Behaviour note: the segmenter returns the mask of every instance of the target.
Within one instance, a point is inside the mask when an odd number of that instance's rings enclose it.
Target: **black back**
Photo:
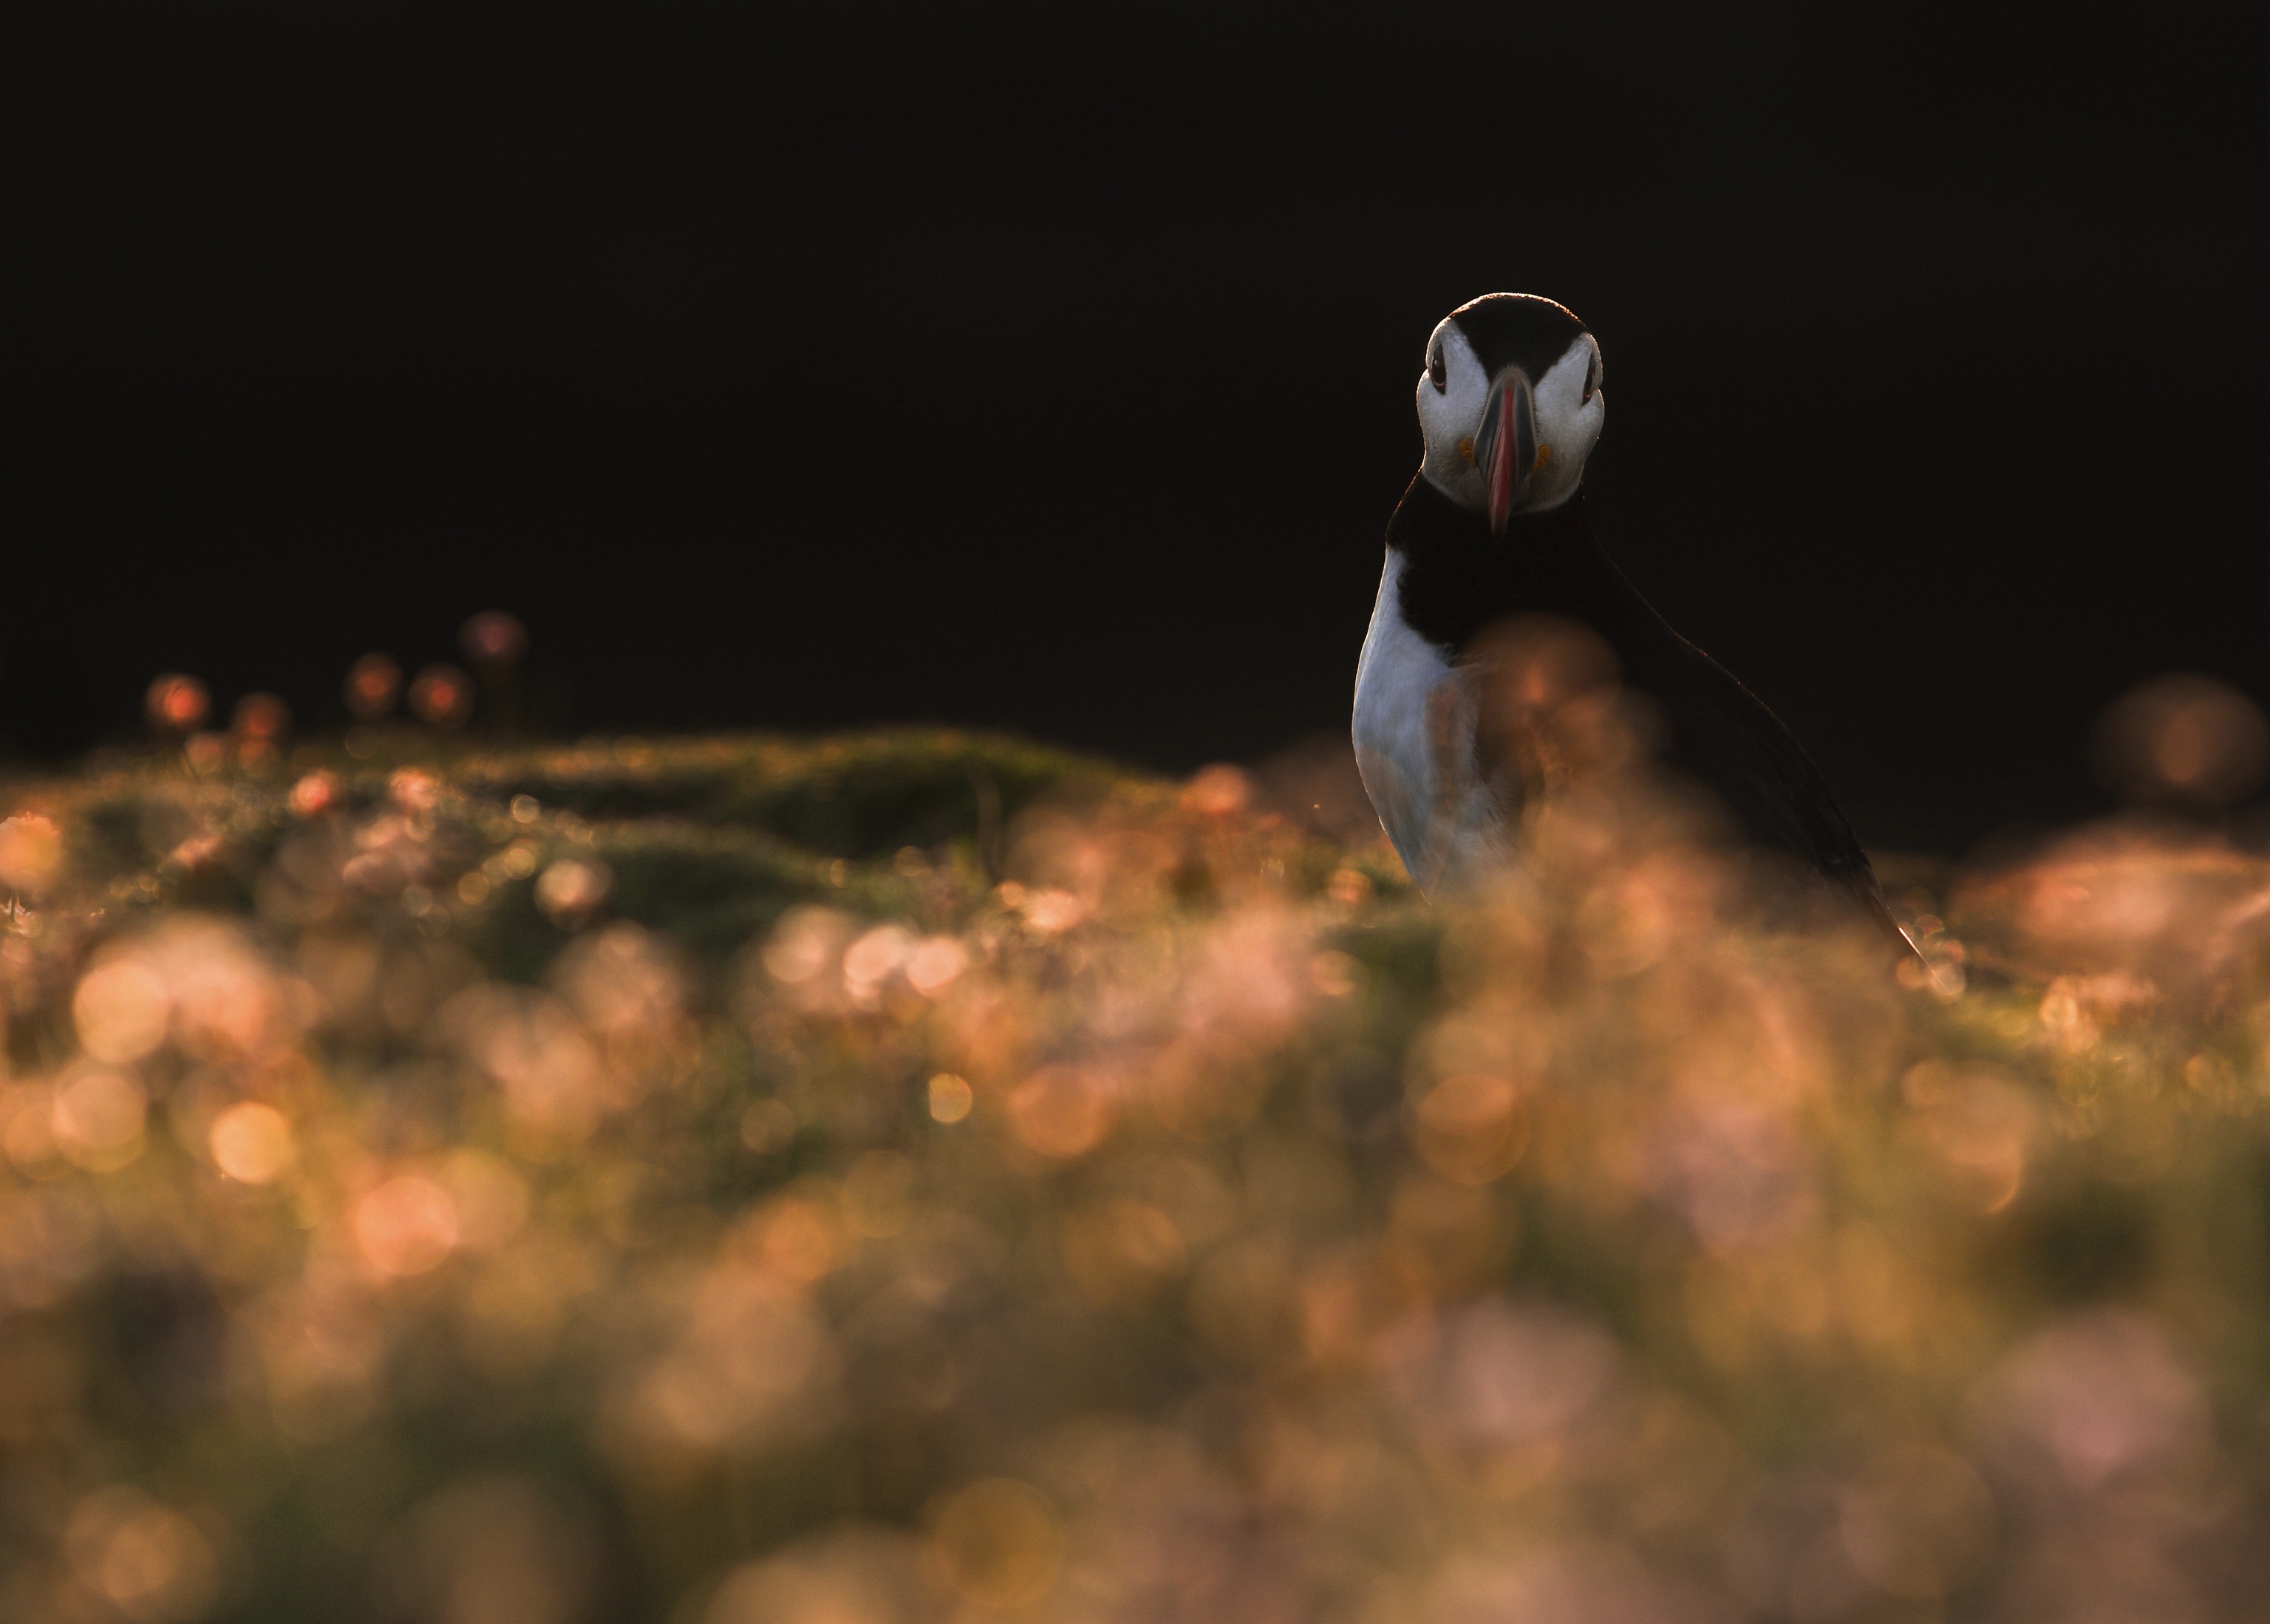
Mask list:
[[[1518,614],[1548,614],[1578,623],[1599,636],[1616,656],[1623,684],[1652,701],[1665,729],[1658,759],[1712,792],[1744,838],[1763,849],[1785,855],[1849,894],[1905,948],[1864,852],[1815,766],[1780,720],[1725,670],[1674,631],[1640,595],[1592,538],[1581,492],[1554,510],[1515,516],[1502,537],[1493,537],[1484,517],[1456,505],[1421,476],[1414,478],[1391,521],[1387,540],[1406,559],[1399,587],[1403,618],[1454,661],[1470,657],[1484,628]]]

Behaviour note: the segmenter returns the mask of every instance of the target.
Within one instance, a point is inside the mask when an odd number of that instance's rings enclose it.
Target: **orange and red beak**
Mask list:
[[[1535,469],[1538,445],[1532,396],[1528,379],[1517,369],[1508,368],[1494,382],[1475,443],[1475,459],[1485,480],[1488,521],[1493,534],[1502,534],[1522,488]]]

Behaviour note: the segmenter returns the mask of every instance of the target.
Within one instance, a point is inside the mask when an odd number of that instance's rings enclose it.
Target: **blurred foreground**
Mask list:
[[[1745,925],[1741,875],[1644,805],[1572,801],[1539,824],[1533,857],[1487,908],[1428,909],[1376,841],[1350,850],[1225,768],[1168,787],[999,740],[899,733],[812,745],[739,740],[516,753],[156,762],[14,787],[1,830],[0,1617],[11,1620],[431,1620],[450,1624],[910,1624],[990,1620],[1650,1623],[1694,1620],[2220,1620],[2270,1616],[2270,866],[2200,835],[2107,826],[1994,875],[1885,874],[1932,960],[1896,980],[1873,938]]]

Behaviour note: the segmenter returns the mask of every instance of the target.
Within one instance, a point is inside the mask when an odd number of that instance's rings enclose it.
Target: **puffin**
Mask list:
[[[1421,889],[1431,897],[1467,889],[1517,848],[1524,805],[1542,789],[1534,764],[1513,763],[1502,706],[1494,727],[1490,686],[1503,679],[1507,627],[1549,627],[1612,659],[1613,678],[1647,721],[1657,764],[1705,790],[1741,842],[1782,859],[1802,891],[1844,898],[1907,956],[1915,949],[1889,911],[1870,863],[1816,767],[1785,725],[1728,671],[1670,627],[1594,539],[1582,489],[1585,463],[1602,431],[1606,410],[1601,347],[1585,324],[1561,303],[1532,294],[1497,293],[1462,304],[1433,330],[1416,391],[1424,456],[1388,524],[1384,566],[1357,671],[1352,729],[1356,764],[1385,832]]]

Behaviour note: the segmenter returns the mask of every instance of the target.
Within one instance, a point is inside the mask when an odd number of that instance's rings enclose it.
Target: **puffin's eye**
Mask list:
[[[1442,348],[1438,345],[1429,351],[1427,361],[1427,367],[1429,379],[1439,393],[1446,392],[1447,383],[1447,368]]]
[[[1601,383],[1603,368],[1599,353],[1595,351],[1589,363],[1580,404],[1590,403]]]

